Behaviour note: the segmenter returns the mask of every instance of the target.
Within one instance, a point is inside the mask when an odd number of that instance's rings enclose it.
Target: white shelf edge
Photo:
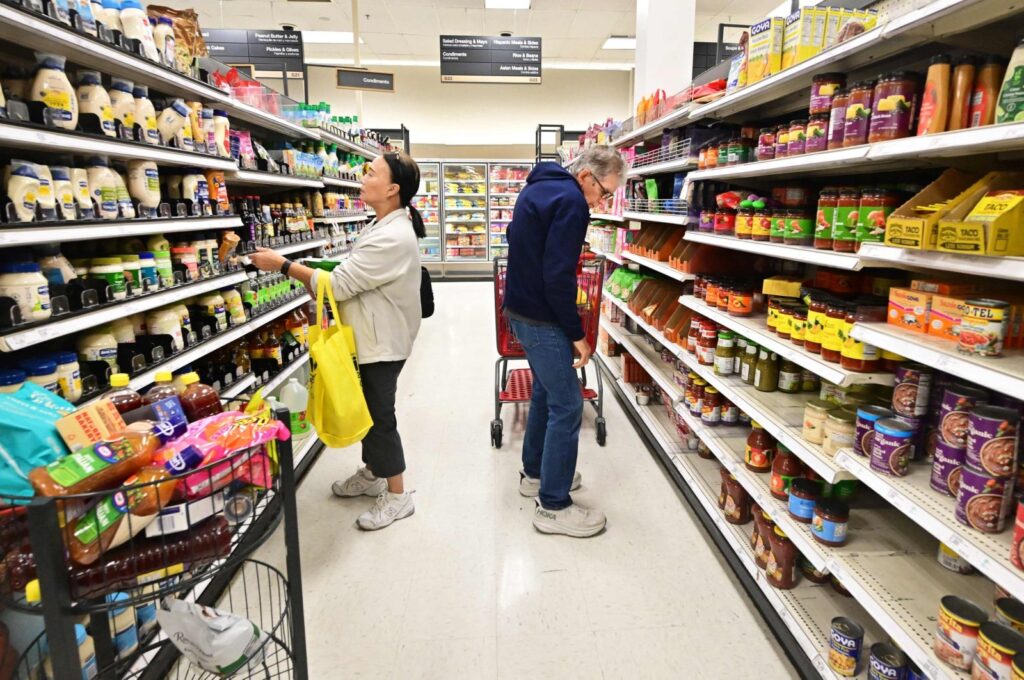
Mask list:
[[[611,146],[619,148],[632,145],[637,142],[642,141],[672,127],[677,127],[680,122],[687,118],[692,109],[692,105],[685,105],[664,116],[646,124],[615,139],[610,142]]]
[[[0,351],[11,352],[75,333],[122,318],[161,307],[180,300],[200,295],[245,281],[248,277],[244,271],[237,271],[196,282],[178,286],[148,294],[143,296],[105,305],[98,309],[23,330],[13,330],[0,336]]]
[[[758,177],[806,171],[810,172],[826,168],[845,170],[853,165],[861,165],[860,161],[866,161],[870,144],[854,147],[842,148],[762,161],[756,161],[735,165],[698,170],[688,174],[687,178],[692,181],[719,180]]]
[[[610,261],[620,265],[624,264],[624,261],[621,256],[615,253],[592,249],[592,252],[597,255],[601,256]]]
[[[637,344],[630,335],[602,316],[601,325],[617,342],[622,345],[647,372],[658,385],[669,397],[673,403],[678,402],[683,396],[682,389],[672,381],[671,376],[667,376],[663,368],[653,361]]]
[[[644,266],[652,270],[669,277],[677,281],[683,282],[693,280],[696,275],[678,271],[670,266],[665,262],[658,261],[626,251],[621,254],[621,258]]]
[[[622,216],[624,220],[633,220],[664,223],[682,226],[688,224],[688,216],[684,215],[680,215],[657,213],[647,213],[631,211],[624,211]]]
[[[314,218],[314,224],[329,224],[334,223],[338,224],[365,221],[372,218],[371,214],[363,213],[360,214],[332,217],[320,217]]]
[[[824,379],[841,386],[864,383],[892,384],[894,375],[886,373],[859,373],[843,369],[840,365],[827,362],[800,347],[779,338],[771,333],[760,324],[755,325],[749,317],[743,318],[732,316],[708,305],[690,294],[679,297],[679,302],[688,308],[732,330],[764,347],[814,373]]]
[[[325,186],[359,189],[362,187],[361,182],[325,176],[322,176],[322,181]]]
[[[321,180],[295,176],[238,169],[225,177],[229,186],[232,182],[253,185],[284,187],[323,188],[324,184]]]
[[[663,173],[684,171],[696,168],[696,164],[688,157],[687,158],[675,159],[638,167],[632,167],[627,171],[627,176],[632,177],[654,175]]]
[[[591,220],[598,220],[620,222],[624,222],[624,217],[620,215],[616,215],[603,213],[591,213]]]
[[[255,383],[256,379],[255,374],[249,373],[249,374],[233,383],[229,386],[221,390],[220,396],[225,399],[231,399],[241,394]]]
[[[348,150],[358,153],[371,160],[376,158],[382,154],[377,151],[353,142],[328,130],[321,128],[315,128],[321,139],[334,143]]]
[[[72,225],[28,223],[21,227],[4,228],[0,229],[0,247],[22,246],[47,243],[68,242],[131,236],[210,230],[230,229],[242,226],[241,218],[236,216],[229,217],[185,218],[100,222],[89,224],[80,223]]]
[[[843,253],[827,250],[821,250],[803,246],[796,246],[717,235],[688,230],[683,239],[693,242],[760,255],[853,271],[859,271],[863,266],[863,256],[851,253]]]
[[[319,441],[319,437],[311,426],[309,433],[304,436],[300,445],[297,450],[293,449],[293,464],[297,469],[300,464],[309,454]]]
[[[891,266],[930,269],[980,276],[984,276],[1019,281],[1024,281],[1024,257],[976,256],[925,250],[916,250],[874,243],[864,243],[858,256],[861,261],[881,263]]]
[[[321,238],[278,247],[274,249],[281,255],[286,255],[310,250],[323,247],[329,241],[325,238]]]

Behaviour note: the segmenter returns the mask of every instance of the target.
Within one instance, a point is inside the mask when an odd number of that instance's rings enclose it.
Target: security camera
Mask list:
[[[281,26],[282,30],[286,31],[287,32],[292,32],[296,30],[294,25],[288,24],[282,24]]]

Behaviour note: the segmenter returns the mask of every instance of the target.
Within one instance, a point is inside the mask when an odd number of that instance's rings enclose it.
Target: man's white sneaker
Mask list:
[[[525,471],[520,470],[520,479],[519,492],[523,497],[534,498],[539,496],[541,480],[530,477],[526,475]],[[581,476],[579,472],[575,472],[571,486],[570,491],[576,491],[581,485]]]
[[[533,520],[533,525],[538,531],[548,534],[558,534],[581,538],[594,536],[606,527],[606,516],[598,510],[590,509],[575,503],[561,510],[546,510],[538,501]]]
[[[333,482],[332,493],[336,496],[346,498],[362,496],[377,496],[387,490],[387,483],[385,479],[374,477],[367,467],[360,467],[355,474],[346,480]]]
[[[378,496],[374,506],[357,518],[357,526],[361,529],[369,531],[381,529],[388,526],[397,520],[405,518],[413,514],[415,510],[411,492],[396,494],[386,491]]]

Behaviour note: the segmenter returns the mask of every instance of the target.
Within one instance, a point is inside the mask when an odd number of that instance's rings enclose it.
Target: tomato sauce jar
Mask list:
[[[843,147],[845,123],[845,117],[849,95],[847,89],[841,89],[836,91],[832,99],[831,110],[829,114],[829,121],[827,137],[827,149],[834,149]]]
[[[841,188],[838,193],[836,209],[834,215],[832,230],[833,250],[837,252],[856,252],[856,226],[859,219],[859,212],[861,196],[860,191],[856,188]]]
[[[875,81],[869,80],[855,82],[850,88],[847,105],[845,110],[844,117],[843,147],[849,147],[861,145],[868,141],[869,124],[872,113],[872,107],[875,85]]]
[[[824,73],[813,76],[810,95],[809,110],[809,115],[829,115],[832,105],[834,94],[846,85],[846,76],[841,73]]]
[[[787,211],[784,235],[784,241],[787,245],[804,246],[809,246],[813,244],[814,238],[814,221],[809,211],[794,209]]]
[[[735,236],[740,239],[752,239],[752,230],[754,211],[748,208],[742,208],[736,212],[735,229]]]
[[[874,89],[868,139],[870,143],[885,141],[907,137],[912,134],[911,126],[916,112],[919,83],[918,74],[908,71],[898,71],[886,75],[879,79]]]
[[[833,246],[832,229],[835,213],[838,203],[838,190],[826,186],[820,193],[815,218],[813,245],[815,249],[831,250]]]
[[[862,191],[858,211],[858,218],[856,222],[855,241],[855,251],[859,251],[861,244],[869,242],[884,242],[887,217],[898,207],[900,202],[899,197],[895,192],[874,188],[867,188]]]
[[[776,151],[775,145],[776,143],[776,128],[763,128],[759,131],[758,140],[758,144],[756,150],[756,159],[760,161],[774,159]]]

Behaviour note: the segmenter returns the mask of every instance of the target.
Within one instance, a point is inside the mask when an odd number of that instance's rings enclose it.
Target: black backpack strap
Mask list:
[[[426,267],[421,267],[421,286],[420,290],[421,304],[421,314],[422,318],[430,318],[434,313],[435,309],[433,289],[430,274]]]

